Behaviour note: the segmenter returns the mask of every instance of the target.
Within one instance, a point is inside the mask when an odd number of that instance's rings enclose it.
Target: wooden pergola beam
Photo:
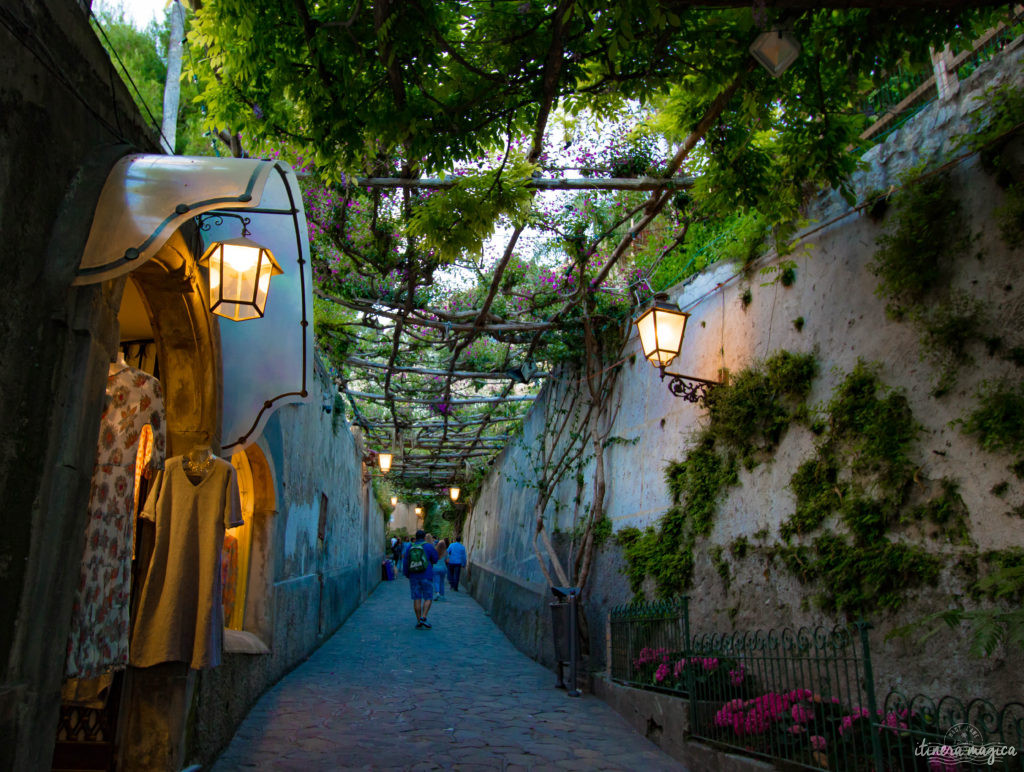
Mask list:
[[[647,191],[673,189],[687,189],[693,187],[694,179],[689,176],[679,176],[671,178],[642,177],[634,178],[535,178],[528,181],[524,187],[537,190],[620,190]],[[354,182],[355,186],[376,189],[449,189],[455,186],[459,177],[433,178],[413,178],[373,177],[371,178],[356,178]]]
[[[428,368],[399,366],[389,368],[395,372],[405,372],[417,374],[447,376],[451,375],[455,379],[488,379],[509,380],[509,376],[504,372],[452,371]],[[387,364],[374,362],[357,357],[349,357],[345,362],[356,367],[379,369],[389,369]],[[544,378],[550,376],[545,371],[532,374],[531,378]]]
[[[411,429],[434,428],[443,428],[445,423],[438,421],[427,421],[425,422],[418,422],[400,427],[403,432]],[[356,424],[367,430],[375,428],[389,428],[393,426],[392,422],[380,421],[366,421],[362,424],[356,423]],[[478,425],[487,422],[482,418],[472,419],[454,420],[448,424],[453,427]],[[522,416],[509,416],[507,417],[491,417],[488,422],[504,422],[521,420]]]
[[[536,395],[528,395],[501,397],[457,398],[445,400],[441,398],[426,399],[359,392],[346,389],[344,393],[350,397],[378,401],[415,404],[435,404],[442,403],[452,405],[481,404],[494,403],[523,402],[531,402],[537,399]]]

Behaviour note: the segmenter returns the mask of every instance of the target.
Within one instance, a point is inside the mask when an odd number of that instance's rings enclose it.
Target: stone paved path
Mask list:
[[[617,713],[592,695],[574,699],[554,687],[555,675],[517,650],[469,595],[449,592],[448,601],[434,604],[430,614],[431,630],[417,630],[405,579],[384,583],[314,655],[265,694],[253,708],[213,768],[217,772],[251,768],[306,771],[356,768],[403,770],[455,769],[464,770],[686,770],[649,741],[632,730]]]

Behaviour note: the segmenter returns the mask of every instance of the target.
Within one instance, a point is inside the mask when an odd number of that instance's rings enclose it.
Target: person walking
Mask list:
[[[438,561],[438,554],[434,546],[425,540],[426,533],[421,529],[415,533],[415,540],[408,544],[403,555],[402,566],[403,574],[409,579],[411,596],[417,620],[416,629],[431,628],[427,618],[433,597],[433,565]]]
[[[458,536],[454,536],[451,543],[447,549],[448,575],[449,583],[454,592],[458,592],[458,588],[462,567],[467,563],[467,553]]]
[[[402,561],[405,543],[399,538],[394,538],[391,547],[391,552],[393,560],[397,570]]]
[[[447,547],[447,540],[443,538],[435,545],[439,557],[437,566],[433,573],[434,589],[434,601],[445,601],[445,590]]]

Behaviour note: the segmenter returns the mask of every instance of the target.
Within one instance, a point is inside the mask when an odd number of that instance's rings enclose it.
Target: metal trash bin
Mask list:
[[[554,643],[555,658],[559,665],[569,662],[571,657],[569,625],[570,621],[570,603],[566,601],[556,601],[550,603],[552,628]]]
[[[577,665],[579,646],[576,608],[579,589],[574,587],[551,587],[552,591],[557,600],[550,604],[552,616],[552,626],[558,678],[557,688],[566,688],[569,696],[577,697],[581,694],[577,688]],[[568,662],[570,675],[570,686],[566,687],[563,678],[563,666]]]

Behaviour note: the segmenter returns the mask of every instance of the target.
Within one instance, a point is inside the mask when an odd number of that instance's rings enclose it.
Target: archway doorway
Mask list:
[[[273,517],[276,513],[276,498],[272,470],[263,451],[257,443],[233,453],[230,459],[237,472],[244,525],[228,530],[225,537],[225,559],[223,563],[225,628],[225,652],[242,651],[247,653],[260,652],[269,646],[272,627],[272,602],[273,582],[272,559]]]
[[[134,710],[132,678],[126,677],[127,643],[131,628],[131,603],[147,566],[152,547],[152,534],[135,525],[149,488],[144,470],[153,454],[156,467],[162,466],[163,458],[184,453],[197,444],[208,444],[219,451],[221,372],[219,332],[208,308],[189,243],[179,230],[168,240],[155,257],[123,279],[110,280],[112,294],[122,287],[118,314],[119,342],[107,382],[107,401],[129,399],[127,414],[146,411],[145,424],[105,421],[100,430],[98,463],[94,474],[87,536],[68,645],[69,655],[53,765],[62,769],[111,769],[126,752],[128,715]],[[94,515],[104,515],[95,502],[113,467],[117,473],[116,485],[130,486],[133,494],[112,504],[123,524],[97,535]],[[88,619],[124,620],[93,628]],[[104,653],[96,659],[90,659],[91,651]],[[162,407],[154,405],[162,391]],[[110,453],[112,439],[116,444],[115,454]],[[144,382],[138,396],[133,389]]]

